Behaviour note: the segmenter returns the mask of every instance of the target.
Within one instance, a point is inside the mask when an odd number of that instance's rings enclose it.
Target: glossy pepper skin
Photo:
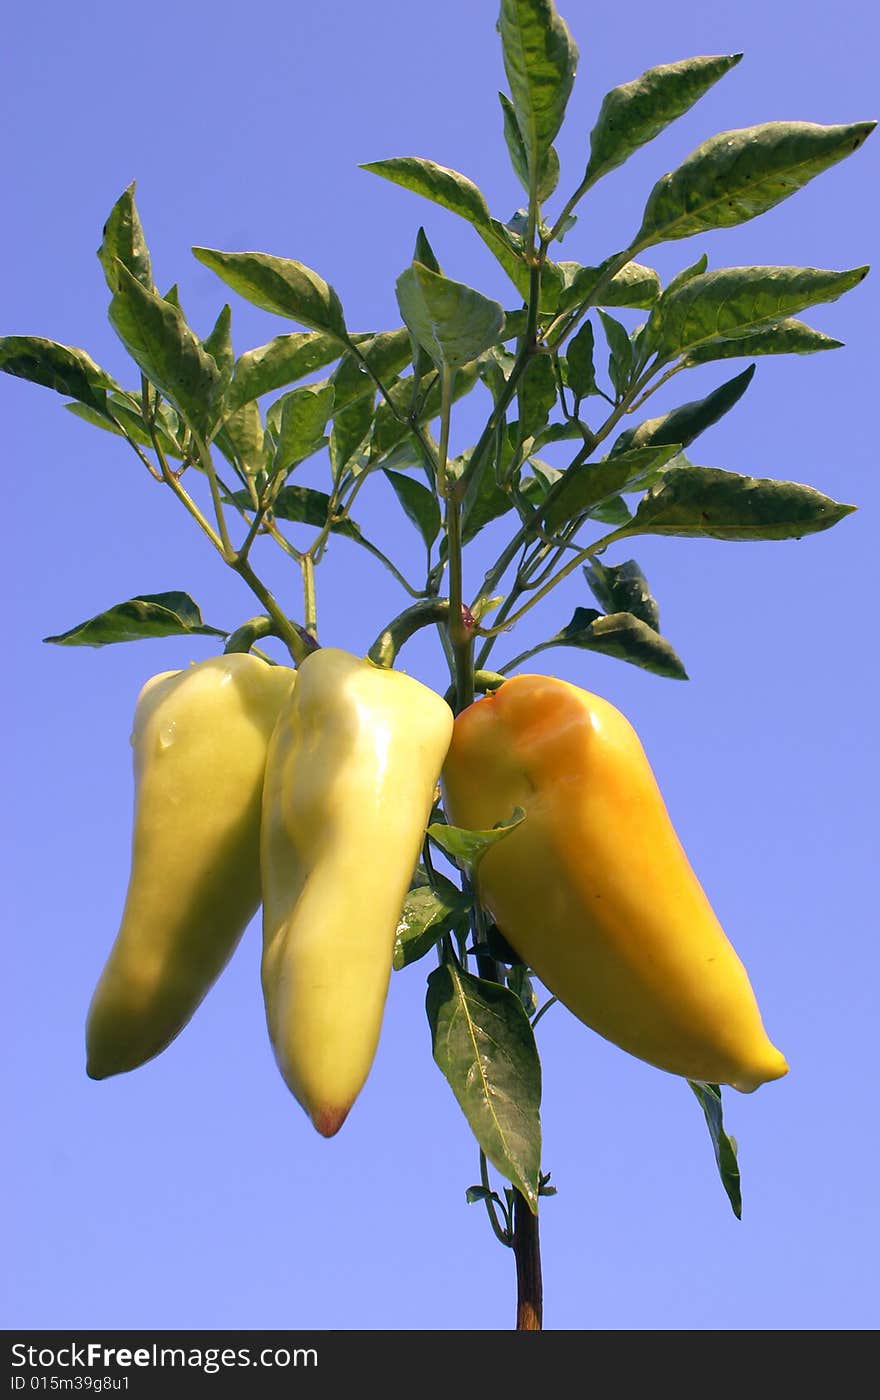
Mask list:
[[[396,928],[422,844],[440,771],[452,733],[453,714],[442,698],[406,674],[381,668],[339,649],[324,648],[310,655],[299,668],[297,683],[282,712],[271,743],[264,791],[262,838],[264,946],[262,976],[268,1028],[278,1066],[288,1086],[324,1137],[337,1133],[367,1077],[377,1047],[389,981]]]
[[[163,673],[146,682],[137,700],[132,737],[135,779],[135,809],[131,871],[121,926],[93,996],[87,1019],[87,1073],[97,1079],[133,1069],[160,1053],[184,1027],[230,957],[260,901],[259,832],[262,787],[268,743],[280,708],[296,677],[293,669],[269,664],[248,654],[229,654],[206,659],[184,670]]]
[[[526,811],[525,821],[487,852],[478,869],[479,895],[508,941],[547,986],[582,1022],[630,1053],[664,1070],[699,1081],[728,1084],[746,1093],[787,1073],[786,1062],[767,1037],[746,971],[724,933],[682,849],[640,741],[626,718],[607,701],[556,678],[521,674],[459,714],[443,775],[447,813],[454,824],[482,830],[506,819],[517,805]]]

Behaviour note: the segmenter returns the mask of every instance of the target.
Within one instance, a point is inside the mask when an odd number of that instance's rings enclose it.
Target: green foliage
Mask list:
[[[717,1085],[688,1081],[702,1108],[712,1142],[720,1178],[736,1219],[741,1219],[742,1209],[740,1173],[737,1158],[737,1142],[724,1131],[721,1088]]]
[[[606,613],[628,612],[642,621],[655,631],[659,633],[659,608],[645,577],[635,560],[629,560],[619,565],[605,565],[597,559],[583,569],[585,578],[594,595]]]
[[[547,187],[552,160],[550,153],[552,143],[561,126],[577,67],[578,49],[551,0],[502,0],[499,23],[505,72],[509,83],[513,109],[524,151],[530,184],[536,190]]]
[[[652,444],[627,450],[597,463],[581,463],[567,471],[548,499],[543,512],[545,528],[553,534],[570,521],[589,512],[608,498],[635,487],[645,476],[658,470],[678,454],[680,444]]]
[[[660,295],[660,279],[655,270],[632,259],[608,280],[604,281],[606,266],[595,267],[584,266],[571,262],[561,262],[556,265],[563,278],[563,285],[555,307],[556,312],[569,310],[581,305],[592,304],[591,299],[596,288],[601,283],[599,303],[604,306],[625,307],[640,309],[650,308]]]
[[[667,414],[645,421],[635,429],[622,433],[612,447],[612,456],[636,448],[661,446],[674,443],[685,449],[701,433],[721,419],[740,399],[750,384],[756,369],[751,365],[747,370],[728,381],[702,399],[685,404]]]
[[[540,1164],[541,1137],[540,1128],[541,1068],[529,1019],[519,997],[502,985],[475,977],[455,964],[444,963],[429,975],[426,1004],[435,1061],[446,1078],[474,1134],[489,1161],[518,1188],[536,1214]]]
[[[269,413],[267,421],[272,430],[276,445],[272,468],[273,472],[288,471],[325,445],[324,429],[334,407],[334,391],[331,384],[304,386],[291,390],[275,403]]]
[[[287,386],[321,368],[339,357],[340,347],[337,336],[322,332],[301,332],[277,336],[267,343],[242,354],[235,363],[233,375],[226,400],[227,408],[231,411],[250,401]]]
[[[155,290],[152,276],[151,261],[143,229],[134,199],[135,184],[133,181],[115,203],[104,226],[102,241],[98,254],[108,286],[113,293],[117,288],[117,277],[116,264],[121,263],[133,277],[149,291]],[[169,300],[174,300],[169,293]]]
[[[708,230],[733,226],[756,217],[796,192],[809,181],[859,148],[874,128],[873,121],[833,126],[781,121],[720,133],[699,146],[678,169],[662,177],[650,194],[634,246],[643,249],[657,243],[691,236]]]
[[[224,631],[204,624],[199,608],[187,593],[176,591],[147,595],[140,595],[116,605],[60,634],[44,637],[44,642],[58,645],[99,647],[116,643],[194,634],[218,637],[227,636]]]
[[[517,659],[517,663],[544,650],[557,647],[569,647],[601,653],[631,663],[660,676],[677,679],[689,678],[683,664],[668,641],[660,635],[654,626],[631,612],[622,611],[603,616],[593,609],[577,607],[567,626]]]
[[[465,938],[469,926],[470,898],[444,876],[435,874],[432,883],[424,883],[410,890],[404,905],[396,932],[392,968],[399,970],[418,960],[431,950],[444,935],[456,933]]]
[[[440,531],[441,525],[441,517],[440,508],[434,493],[414,477],[386,468],[384,473],[406,514],[422,535],[426,548],[430,549]]]
[[[674,535],[732,540],[771,540],[794,539],[831,528],[856,507],[839,503],[808,486],[773,479],[755,478],[713,468],[685,466],[672,468],[646,493],[631,521],[604,542],[642,534]]]
[[[347,343],[348,338],[341,304],[335,291],[316,273],[299,262],[256,252],[229,253],[195,246],[192,251],[198,260],[213,271],[230,287],[248,301],[268,312],[292,319],[315,330],[328,332],[338,340]]]
[[[444,277],[415,261],[397,280],[397,297],[402,316],[413,338],[429,355],[439,369],[457,369],[474,360],[497,341],[504,328],[504,311],[499,304],[467,286]]]
[[[220,414],[219,398],[222,387],[222,377],[215,361],[188,325],[178,308],[142,285],[120,262],[116,265],[116,288],[109,309],[111,323],[134,361],[149,381],[178,409],[197,432],[207,438],[211,435]]]
[[[0,370],[8,374],[54,390],[70,397],[102,416],[107,416],[107,390],[117,388],[115,381],[98,366],[84,351],[39,337],[25,336],[8,336],[0,338]]]
[[[646,328],[649,349],[656,354],[658,367],[687,352],[692,356],[695,350],[717,342],[742,337],[793,315],[813,305],[833,301],[860,283],[867,274],[867,266],[844,271],[784,266],[725,267],[697,275],[661,298]]]
[[[510,834],[526,817],[522,808],[516,808],[509,818],[489,830],[473,831],[442,823],[435,822],[428,827],[428,835],[447,854],[457,861],[475,871],[487,850]]]
[[[741,60],[742,54],[723,56],[701,56],[651,68],[636,79],[613,89],[604,98],[597,121],[590,138],[591,152],[585,179],[591,184],[611,170],[621,165],[634,151],[654,138],[673,121],[684,113],[716,82]]]

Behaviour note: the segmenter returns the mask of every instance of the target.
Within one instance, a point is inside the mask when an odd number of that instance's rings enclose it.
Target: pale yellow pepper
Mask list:
[[[270,746],[263,803],[262,849],[264,946],[262,976],[268,1028],[276,1059],[286,1083],[324,1137],[337,1133],[368,1075],[378,1043],[391,969],[395,933],[429,819],[437,781],[452,733],[453,714],[443,698],[414,679],[334,648],[324,648],[310,655],[299,668],[297,682],[280,717]]]
[[[521,674],[459,714],[442,778],[449,821],[482,830],[508,819],[516,806],[525,810],[525,820],[484,855],[476,876],[480,898],[513,948],[560,1001],[599,1034],[649,1063],[693,1080],[730,1085],[746,1093],[787,1073],[786,1061],[768,1039],[745,968],[724,933],[682,849],[640,741],[626,718],[606,700],[559,679]]]
[[[259,840],[261,798],[268,743],[280,708],[296,677],[293,669],[271,665],[247,653],[211,657],[184,670],[162,673],[149,680],[138,697],[132,737],[135,777],[135,809],[131,872],[120,929],[91,1001],[87,1023],[87,1072],[97,1079],[133,1069],[161,1052],[186,1024],[231,955],[260,901]]]

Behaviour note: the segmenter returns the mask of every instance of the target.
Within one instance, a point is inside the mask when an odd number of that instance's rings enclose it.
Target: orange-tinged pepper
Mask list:
[[[510,944],[559,1000],[600,1035],[656,1067],[699,1081],[728,1084],[746,1093],[787,1073],[787,1062],[768,1039],[746,971],[720,925],[678,839],[638,736],[624,716],[606,700],[559,679],[521,674],[458,715],[443,775],[447,813],[455,825],[483,830],[507,819],[516,806],[525,809],[526,820],[484,854],[477,873],[478,894]]]

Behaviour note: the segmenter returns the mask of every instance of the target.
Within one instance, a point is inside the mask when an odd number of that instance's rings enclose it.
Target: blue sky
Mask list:
[[[11,1128],[2,1166],[8,1265],[1,1313],[5,1327],[506,1328],[513,1318],[512,1260],[463,1193],[477,1175],[475,1144],[429,1053],[422,964],[394,976],[378,1060],[340,1136],[320,1141],[285,1088],[272,1062],[259,998],[257,924],[189,1028],[162,1057],[132,1074],[97,1084],[85,1078],[82,1028],[89,996],[117,926],[128,873],[131,801],[129,733],[135,696],[146,676],[210,654],[208,639],[171,639],[96,651],[47,648],[39,640],[137,593],[187,589],[213,624],[232,628],[256,607],[122,444],[73,420],[50,392],[0,376],[7,511],[3,555],[7,674],[2,696],[6,757],[5,1094]],[[746,398],[691,451],[701,464],[807,482],[860,508],[833,531],[795,543],[754,545],[646,539],[633,549],[660,601],[663,629],[689,667],[689,683],[666,681],[603,658],[544,652],[536,666],[598,691],[623,709],[640,732],[691,860],[751,974],[769,1031],[792,1065],[789,1076],[749,1097],[727,1093],[727,1123],[740,1142],[745,1219],[734,1221],[719,1185],[699,1108],[685,1085],[622,1054],[556,1008],[543,1021],[545,1163],[560,1191],[542,1210],[547,1326],[583,1329],[855,1329],[876,1327],[876,1127],[871,1109],[878,973],[876,902],[877,668],[871,637],[880,505],[875,440],[877,273],[855,292],[806,318],[847,345],[829,355],[762,361]],[[303,260],[335,284],[352,327],[377,330],[400,323],[392,289],[422,221],[448,274],[507,299],[505,281],[477,239],[451,216],[357,169],[359,161],[423,154],[468,173],[506,219],[521,199],[504,150],[496,93],[503,80],[493,3],[291,5],[255,0],[246,8],[158,2],[148,13],[98,0],[68,10],[18,6],[5,25],[1,332],[44,335],[85,348],[114,374],[126,373],[95,252],[109,207],[133,178],[159,283],[177,282],[191,323],[206,333],[227,293],[188,247],[257,248]],[[744,49],[745,60],[683,119],[600,184],[563,254],[595,263],[631,232],[652,182],[713,132],[780,117],[839,123],[876,116],[877,21],[866,2],[605,7],[572,0],[562,8],[582,50],[579,77],[559,146],[565,191],[578,181],[601,96],[653,63]],[[877,260],[878,139],[758,221],[663,248],[648,259],[667,277],[706,251],[712,264],[787,263],[843,268]],[[318,576],[322,640],[361,652],[405,600],[379,565],[340,540]],[[531,615],[516,650],[558,628],[586,598],[575,579]],[[361,523],[414,558],[397,504],[380,491],[362,496]],[[235,299],[232,332],[239,352],[289,327]],[[675,382],[652,413],[708,391],[726,375],[711,365]],[[437,653],[419,642],[406,662],[421,679],[443,686]],[[471,441],[477,420],[468,408],[454,419],[453,449]],[[266,574],[295,609],[296,588],[273,559]],[[478,583],[484,561],[476,544],[468,578]]]

